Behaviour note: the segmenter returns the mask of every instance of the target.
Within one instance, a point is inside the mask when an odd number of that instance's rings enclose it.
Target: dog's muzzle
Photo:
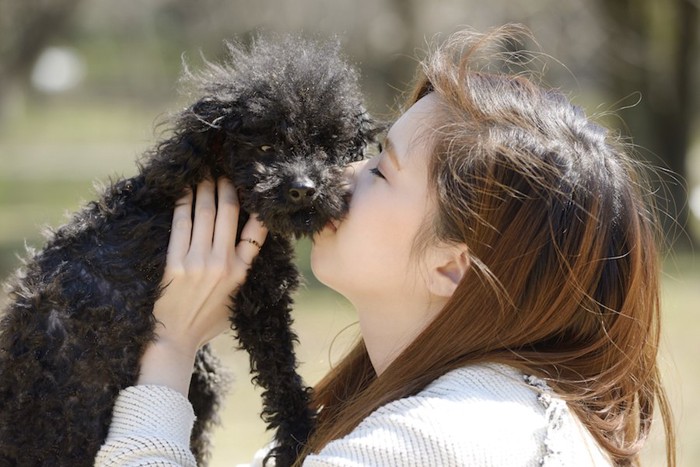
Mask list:
[[[317,192],[315,183],[309,177],[300,177],[287,184],[285,192],[287,201],[295,205],[302,206],[310,206],[314,199]]]

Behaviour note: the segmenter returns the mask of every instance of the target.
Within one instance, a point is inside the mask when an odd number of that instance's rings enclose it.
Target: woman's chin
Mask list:
[[[329,286],[327,284],[326,277],[323,272],[323,269],[314,258],[313,249],[312,251],[310,261],[310,268],[316,280],[325,286]]]

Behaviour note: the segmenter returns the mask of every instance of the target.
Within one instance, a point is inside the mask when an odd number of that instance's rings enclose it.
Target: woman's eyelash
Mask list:
[[[378,168],[379,167],[377,167],[369,169],[370,173],[380,178],[385,179],[385,177]]]

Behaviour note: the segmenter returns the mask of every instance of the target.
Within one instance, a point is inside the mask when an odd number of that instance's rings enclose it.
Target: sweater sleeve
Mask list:
[[[167,466],[196,467],[196,461],[188,446],[195,417],[192,407],[188,400],[177,391],[163,386],[140,385],[126,388],[120,392],[114,407],[112,420],[107,438],[97,455],[95,463],[96,467],[137,466]]]

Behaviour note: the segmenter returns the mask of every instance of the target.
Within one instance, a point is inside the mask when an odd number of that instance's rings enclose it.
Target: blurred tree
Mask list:
[[[658,156],[673,173],[663,177],[664,189],[661,194],[667,198],[660,207],[668,214],[664,227],[677,248],[689,247],[689,236],[677,235],[678,228],[687,229],[689,220],[687,174],[687,158],[691,141],[691,126],[697,117],[700,70],[697,65],[700,3],[696,0],[598,0],[608,31],[609,46],[606,54],[600,54],[600,66],[603,71],[601,86],[613,96],[623,96],[641,92],[641,100],[632,113],[622,113],[636,142]]]
[[[26,82],[31,69],[37,58],[49,41],[65,30],[78,5],[82,0],[27,0],[23,1],[9,0],[0,0],[0,118],[2,118],[3,103],[9,92],[14,88],[13,84],[20,81]]]
[[[529,0],[525,2],[493,0],[486,5],[476,0],[357,0],[353,2],[334,2],[330,0],[197,0],[152,0],[148,2],[115,2],[111,0],[0,0],[0,120],[9,96],[20,96],[40,52],[58,38],[69,39],[88,62],[88,75],[80,93],[93,101],[136,96],[165,100],[175,97],[173,86],[181,66],[180,57],[183,52],[194,68],[200,65],[198,51],[216,61],[223,53],[222,39],[234,37],[244,40],[256,28],[326,35],[338,34],[348,55],[363,70],[363,83],[372,112],[391,119],[388,109],[410,82],[415,70],[415,59],[439,31],[442,37],[466,24],[480,30],[511,21],[526,23],[546,50],[567,65],[548,69],[546,78],[575,90],[590,102],[601,100],[601,90],[614,102],[624,96],[642,95],[641,103],[631,111],[619,111],[639,145],[650,150],[685,181],[691,121],[697,120],[698,94],[693,85],[698,82],[699,69],[692,56],[698,52],[698,0]],[[682,226],[688,225],[687,190],[684,182],[668,182],[671,217]]]

